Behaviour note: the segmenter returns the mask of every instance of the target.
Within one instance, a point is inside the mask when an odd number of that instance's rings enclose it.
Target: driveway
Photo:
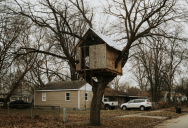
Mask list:
[[[181,116],[177,118],[166,120],[162,123],[161,123],[153,128],[188,128],[188,114],[185,115]]]

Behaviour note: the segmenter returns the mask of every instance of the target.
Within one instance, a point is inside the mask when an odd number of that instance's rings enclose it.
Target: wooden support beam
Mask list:
[[[93,86],[92,74],[93,73],[90,73],[90,77],[92,86]]]

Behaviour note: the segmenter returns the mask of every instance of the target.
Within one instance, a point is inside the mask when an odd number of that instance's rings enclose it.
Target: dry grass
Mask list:
[[[163,121],[159,119],[148,118],[138,117],[125,117],[127,118],[122,118],[110,120],[101,121],[101,126],[97,126],[94,128],[151,128],[156,124],[151,124],[158,121]],[[76,124],[72,125],[68,125],[68,127],[81,128],[88,128],[88,126],[90,125],[88,124]],[[89,128],[93,128],[94,127],[89,127]]]
[[[182,105],[177,107],[180,107],[182,112],[186,112],[184,111],[188,112],[188,108],[187,105]],[[176,112],[176,111],[175,107],[172,107],[165,110],[170,111]]]
[[[84,111],[67,111],[67,121],[76,121],[89,120],[90,118],[90,111],[88,110]],[[120,110],[101,110],[101,114],[100,115],[101,119],[112,117],[120,116],[124,115],[137,114],[135,113],[147,112],[145,111],[125,111],[118,109]],[[63,114],[60,115],[63,116]]]
[[[151,116],[155,116],[168,117],[172,117],[180,114],[177,114],[179,113],[168,111],[165,111],[161,112],[156,112],[144,114],[141,115]]]
[[[94,128],[90,126],[89,125],[88,123],[74,124],[65,124],[61,123],[64,121],[59,121],[55,119],[48,118],[48,116],[44,116],[33,120],[35,122],[31,123],[31,119],[14,115],[8,117],[7,115],[0,115],[0,126],[1,128],[24,127],[30,128],[35,127],[52,127],[71,128]],[[105,120],[101,121],[101,126],[94,127],[97,128],[123,128],[151,128],[156,124],[151,124],[154,122],[161,121],[163,120],[158,119],[138,117],[129,117],[125,118],[122,118],[110,120]]]

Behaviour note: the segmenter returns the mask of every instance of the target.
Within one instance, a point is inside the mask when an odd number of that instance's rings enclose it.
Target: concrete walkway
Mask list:
[[[161,112],[164,110],[158,110],[156,111],[152,111],[140,113],[127,115],[120,116],[112,117],[101,119],[102,120],[108,120],[121,118],[130,117],[145,117],[152,118],[163,119],[167,119],[168,117],[153,116],[145,116],[141,114],[144,114],[156,112]],[[84,120],[84,121],[70,122],[65,123],[67,124],[76,124],[85,123],[89,123],[89,120]]]
[[[155,128],[188,128],[188,114],[184,114],[186,115],[183,115],[177,118],[166,120],[162,123],[161,123],[154,127]]]

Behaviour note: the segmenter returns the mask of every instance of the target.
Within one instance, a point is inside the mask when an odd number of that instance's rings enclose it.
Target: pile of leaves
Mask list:
[[[162,122],[162,120],[158,119],[151,118],[137,117],[125,117],[127,118],[122,118],[110,120],[105,120],[101,121],[101,126],[94,127],[97,128],[123,128],[121,127],[126,128],[152,128],[155,124],[156,126],[155,122]],[[81,128],[88,128],[89,124],[75,124],[71,125],[66,125],[66,127]]]
[[[158,106],[157,104],[158,109],[167,108],[171,107],[171,105],[169,103],[165,102],[158,102]]]
[[[62,120],[60,121],[49,116],[39,116],[33,120],[32,124],[30,118],[26,116],[22,116],[12,115],[8,117],[7,115],[0,115],[0,127],[3,128],[10,128],[15,127],[13,128],[21,127],[25,127],[29,128],[36,127],[49,127],[74,128],[86,128],[90,127],[88,123],[73,124],[69,124],[67,123],[65,124],[64,125]],[[138,128],[136,127],[143,128],[152,128],[154,124],[152,123],[154,122],[163,121],[159,119],[158,119],[138,117],[128,117],[126,118],[122,118],[110,120],[105,120],[101,121],[101,126],[95,127],[98,128],[110,127],[113,128],[121,127],[128,128]]]
[[[11,116],[5,115],[0,115],[0,123],[1,121],[0,126],[2,128],[10,128],[15,127],[13,128],[21,127],[25,127],[29,128],[36,127],[50,127],[54,125],[55,124],[63,124],[60,122],[63,122],[57,119],[50,116],[38,116],[33,118],[33,119],[32,121],[30,116],[22,116],[14,114],[9,115]]]
[[[178,105],[180,106],[177,106],[181,108],[181,112],[188,112],[188,108],[187,105]],[[165,111],[169,111],[176,112],[176,108],[175,107],[171,107],[167,109],[165,109]]]
[[[84,111],[67,111],[67,121],[69,122],[74,121],[78,121],[89,120],[90,118],[90,111],[88,110]],[[105,119],[106,118],[120,116],[134,114],[143,112],[143,111],[129,111],[125,111],[118,109],[120,110],[101,110],[101,114],[100,115],[101,119]],[[61,113],[61,116],[63,116],[63,113]],[[145,112],[146,112],[148,111],[144,111]]]
[[[169,111],[164,111],[160,112],[156,112],[144,114],[141,115],[152,116],[156,116],[167,117],[171,117],[179,115],[178,113]]]

